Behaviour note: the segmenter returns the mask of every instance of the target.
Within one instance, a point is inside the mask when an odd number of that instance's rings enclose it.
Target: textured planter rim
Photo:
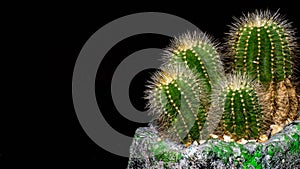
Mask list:
[[[233,142],[226,142],[221,140],[213,139],[208,140],[201,144],[193,144],[188,147],[168,140],[161,140],[159,137],[157,132],[154,127],[145,127],[137,129],[133,142],[130,148],[130,158],[128,164],[128,169],[133,168],[233,168],[295,168],[300,167],[300,150],[299,146],[300,128],[300,121],[295,121],[285,127],[281,132],[277,133],[265,142],[249,142],[245,144],[241,144]]]

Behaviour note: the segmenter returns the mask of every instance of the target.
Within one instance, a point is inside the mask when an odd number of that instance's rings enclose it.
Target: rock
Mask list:
[[[173,169],[188,168],[192,169],[201,168],[287,168],[300,168],[300,150],[299,146],[300,130],[300,121],[295,121],[284,127],[283,130],[273,135],[270,139],[265,142],[248,142],[244,144],[240,144],[235,142],[227,142],[213,138],[204,142],[202,141],[198,144],[192,144],[187,147],[185,145],[176,143],[169,140],[160,138],[157,131],[154,127],[148,127],[138,128],[135,134],[130,150],[130,156],[127,169],[153,169],[168,168]]]

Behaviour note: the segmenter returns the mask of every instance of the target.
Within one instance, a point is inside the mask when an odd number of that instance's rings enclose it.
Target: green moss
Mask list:
[[[292,138],[295,140],[291,141],[290,150],[292,153],[300,153],[299,142],[299,135],[296,133],[292,135]]]
[[[283,138],[287,143],[289,141],[289,137],[288,136],[284,134],[283,137]]]
[[[275,149],[273,145],[270,145],[268,148],[268,155],[270,155],[272,157],[275,153]]]
[[[234,164],[235,162],[236,166],[239,166],[240,162],[242,162],[242,168],[247,169],[245,168],[249,168],[249,166],[253,166],[255,168],[262,168],[261,162],[262,154],[261,155],[262,150],[262,146],[259,146],[256,151],[252,154],[246,149],[243,146],[243,145],[232,142],[228,143],[221,141],[216,145],[212,145],[212,152],[215,153],[211,155],[214,156],[219,159],[221,159],[224,163],[228,163],[230,158],[234,156]],[[237,152],[232,150],[234,149],[232,148],[238,148],[240,151],[240,155],[238,156]],[[239,161],[238,159],[241,157],[241,158]]]
[[[229,159],[233,154],[233,152],[232,148],[229,146],[230,145],[225,143],[221,141],[219,142],[218,143],[218,144],[213,146],[213,150],[212,148],[213,153],[215,153],[216,157],[220,159],[225,163],[227,163]]]
[[[300,125],[295,125],[295,127],[296,131],[300,133]]]
[[[158,161],[162,161],[166,163],[171,162],[177,162],[182,158],[182,154],[178,152],[176,152],[172,150],[167,146],[165,142],[161,141],[151,147],[150,149],[153,153],[155,157]]]
[[[243,150],[241,156],[244,157],[245,161],[244,163],[243,161],[243,169],[245,169],[249,168],[249,165],[255,167],[253,168],[261,169],[262,167],[262,165],[260,161],[259,161],[261,158],[262,157],[261,152],[261,146],[259,146],[257,150],[251,155],[247,150]]]

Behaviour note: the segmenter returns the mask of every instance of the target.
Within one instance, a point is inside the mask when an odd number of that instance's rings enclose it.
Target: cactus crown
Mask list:
[[[269,11],[258,11],[258,10],[253,13],[249,13],[240,18],[234,18],[236,22],[230,26],[231,29],[229,35],[228,49],[229,51],[228,55],[233,62],[231,66],[234,70],[250,74],[253,78],[257,78],[257,80],[267,84],[272,81],[276,83],[290,77],[293,70],[292,59],[295,54],[296,48],[297,46],[295,36],[295,30],[291,27],[291,23],[286,20],[277,12],[273,14]]]

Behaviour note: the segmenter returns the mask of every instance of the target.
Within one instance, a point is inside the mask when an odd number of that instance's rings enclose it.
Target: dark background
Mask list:
[[[47,48],[45,53],[47,56],[47,65],[51,87],[46,89],[48,93],[48,97],[53,99],[48,107],[51,112],[42,118],[52,122],[46,123],[48,131],[44,138],[39,140],[37,150],[30,156],[32,160],[37,159],[45,164],[60,164],[75,165],[79,164],[94,165],[99,166],[96,168],[108,168],[117,169],[126,168],[128,159],[114,155],[106,151],[97,145],[89,138],[81,127],[74,111],[72,100],[72,74],[75,63],[81,49],[90,36],[103,26],[108,23],[123,16],[139,12],[162,12],[176,15],[189,21],[197,26],[203,31],[208,33],[223,42],[224,33],[228,31],[227,25],[231,23],[233,16],[241,16],[242,12],[252,11],[256,9],[268,9],[275,11],[280,7],[280,13],[285,14],[289,20],[294,22],[293,26],[300,29],[300,21],[298,5],[294,2],[285,1],[277,2],[271,0],[265,1],[223,1],[219,2],[215,1],[202,1],[198,0],[198,4],[188,1],[176,2],[166,5],[149,1],[141,1],[134,4],[127,3],[123,4],[116,2],[113,4],[83,4],[79,3],[75,4],[46,4],[39,11],[43,14],[42,21],[43,38],[47,39]],[[124,40],[114,46],[105,57],[106,64],[99,68],[96,81],[96,94],[98,100],[106,100],[105,104],[98,103],[105,118],[112,127],[119,132],[132,137],[137,127],[148,125],[129,121],[120,115],[113,105],[109,91],[110,81],[114,70],[123,59],[134,52],[146,48],[154,47],[161,48],[166,47],[169,42],[170,38],[165,36],[150,34],[144,34],[131,37]],[[150,74],[154,70],[149,70],[140,73],[132,81],[130,88],[136,90],[130,90],[130,97],[133,104],[136,108],[142,110],[144,109],[145,101],[142,99],[145,81],[149,79]]]

